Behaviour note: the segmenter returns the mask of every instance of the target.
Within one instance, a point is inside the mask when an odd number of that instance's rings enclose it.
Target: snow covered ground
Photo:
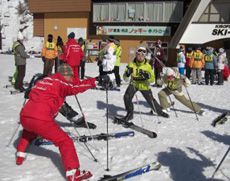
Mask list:
[[[135,109],[134,122],[158,133],[157,139],[152,139],[140,133],[136,132],[134,137],[109,140],[109,172],[105,172],[106,166],[106,141],[92,141],[88,145],[92,152],[98,160],[98,162],[94,162],[91,156],[82,143],[75,142],[82,169],[90,170],[94,175],[89,181],[96,181],[101,176],[105,174],[115,174],[138,167],[144,164],[149,163],[155,160],[159,161],[163,165],[159,171],[153,171],[141,176],[129,180],[132,181],[200,181],[209,180],[217,165],[230,145],[230,123],[229,119],[224,125],[219,125],[215,128],[211,126],[212,119],[225,111],[230,111],[230,82],[225,82],[225,86],[201,86],[193,85],[188,88],[192,100],[199,103],[208,113],[204,116],[199,116],[199,121],[197,121],[195,115],[172,97],[175,102],[175,109],[177,112],[178,118],[172,110],[169,119],[159,117],[161,123],[158,123],[157,117],[149,115],[149,109],[141,94],[137,94],[138,101],[134,96]],[[0,69],[0,148],[0,181],[36,181],[40,180],[45,181],[64,181],[65,179],[59,153],[57,148],[53,146],[45,146],[41,147],[31,146],[28,151],[28,155],[27,159],[22,166],[15,166],[15,147],[18,140],[18,136],[21,132],[21,126],[11,145],[6,147],[17,125],[20,110],[24,101],[23,94],[10,95],[9,90],[14,88],[3,88],[8,82],[8,76],[14,72],[14,60],[12,55],[0,55],[1,64]],[[91,134],[102,133],[106,133],[106,92],[98,90],[90,90],[78,96],[82,107],[87,120],[96,124],[98,129],[90,130]],[[109,113],[111,116],[116,114],[125,115],[123,96],[127,85],[123,84],[120,92],[116,91],[109,92]],[[27,70],[25,80],[29,80],[36,73],[42,72],[42,63],[41,59],[28,59]],[[228,155],[213,180],[224,181],[230,180],[230,155]],[[68,121],[63,116],[59,115],[56,119],[60,124],[62,128],[76,134]],[[96,76],[98,71],[97,65],[93,63],[86,65],[86,76]],[[128,130],[119,125],[112,124],[112,119],[109,119],[109,132],[127,131]],[[74,96],[67,98],[68,103],[75,109],[80,112],[79,108]],[[77,129],[81,135],[90,135],[89,130],[82,128]],[[159,88],[152,87],[154,97],[158,100],[157,95]],[[125,66],[125,65],[124,63],[121,68],[122,74]]]

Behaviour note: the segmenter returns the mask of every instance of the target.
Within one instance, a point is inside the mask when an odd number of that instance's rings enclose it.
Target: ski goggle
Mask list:
[[[168,78],[166,79],[171,80],[175,78],[175,76],[174,75],[170,75],[166,77]]]
[[[137,52],[138,54],[143,53],[141,54],[146,54],[146,50],[140,49],[138,49]]]

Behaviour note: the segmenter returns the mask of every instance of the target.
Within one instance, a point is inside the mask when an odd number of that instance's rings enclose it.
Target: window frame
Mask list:
[[[94,2],[92,6],[93,6],[93,11],[92,15],[93,17],[92,19],[93,23],[179,23],[183,17],[184,12],[183,8],[179,8],[180,11],[181,9],[181,17],[178,17],[178,20],[176,20],[166,21],[165,18],[166,14],[165,13],[166,4],[171,2],[172,3],[179,3],[183,3],[179,6],[184,7],[184,2],[182,1],[178,1],[178,0],[176,1],[155,1],[149,2],[151,1],[141,1],[127,2],[121,3],[123,2]],[[148,7],[147,9],[148,4],[152,4],[150,3],[157,3],[161,4],[162,2],[162,17],[158,16],[161,20],[154,21],[150,21],[147,19],[148,13]],[[113,21],[111,15],[111,6],[116,4],[118,5],[123,4],[126,6],[125,7],[125,19],[120,21]],[[108,11],[109,9],[109,16],[107,21],[97,20],[95,20],[95,14],[96,14],[94,6],[96,6],[97,5],[107,5],[109,6]],[[136,16],[136,12],[134,15],[134,20],[129,20],[128,9],[129,11],[129,4],[135,5],[135,11],[138,4],[143,4],[143,19],[141,15],[138,19]],[[173,14],[173,10],[171,13],[171,17]],[[178,11],[179,10],[175,8],[174,10]],[[103,17],[100,17],[100,19],[103,19]],[[172,18],[175,19],[175,18],[176,17]]]

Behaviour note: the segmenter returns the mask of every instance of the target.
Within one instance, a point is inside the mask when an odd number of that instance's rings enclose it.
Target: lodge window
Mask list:
[[[199,20],[199,22],[224,22],[226,23],[230,22],[230,10],[229,12],[230,6],[230,2],[229,2],[226,0],[214,0],[213,2],[209,4],[209,5],[205,10],[203,14],[201,16]]]
[[[117,4],[113,3],[111,4],[110,5],[110,17],[111,21],[125,21],[126,17],[126,8],[125,4]]]
[[[115,3],[96,3],[96,1],[93,5],[93,21],[94,23],[101,22],[112,22],[110,23],[117,22],[161,22],[165,23],[172,22],[176,22],[176,23],[181,21],[183,14],[183,1],[156,1],[152,2],[137,2]]]

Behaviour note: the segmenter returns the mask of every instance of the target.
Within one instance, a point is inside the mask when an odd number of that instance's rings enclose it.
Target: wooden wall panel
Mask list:
[[[34,17],[33,24],[34,22],[33,27],[33,32],[34,30],[33,35],[34,36],[39,36],[43,37],[44,35],[44,14],[34,14],[33,17]]]
[[[60,36],[62,37],[64,42],[67,40],[67,28],[86,28],[88,31],[88,16],[90,16],[86,13],[46,13],[44,19],[44,30],[45,34],[44,37],[46,38],[49,33],[53,34],[55,39],[58,37],[56,36]],[[75,37],[78,38],[80,37]]]
[[[29,0],[28,2],[29,8],[32,13],[38,13],[55,12],[90,12],[91,10],[91,0]]]

